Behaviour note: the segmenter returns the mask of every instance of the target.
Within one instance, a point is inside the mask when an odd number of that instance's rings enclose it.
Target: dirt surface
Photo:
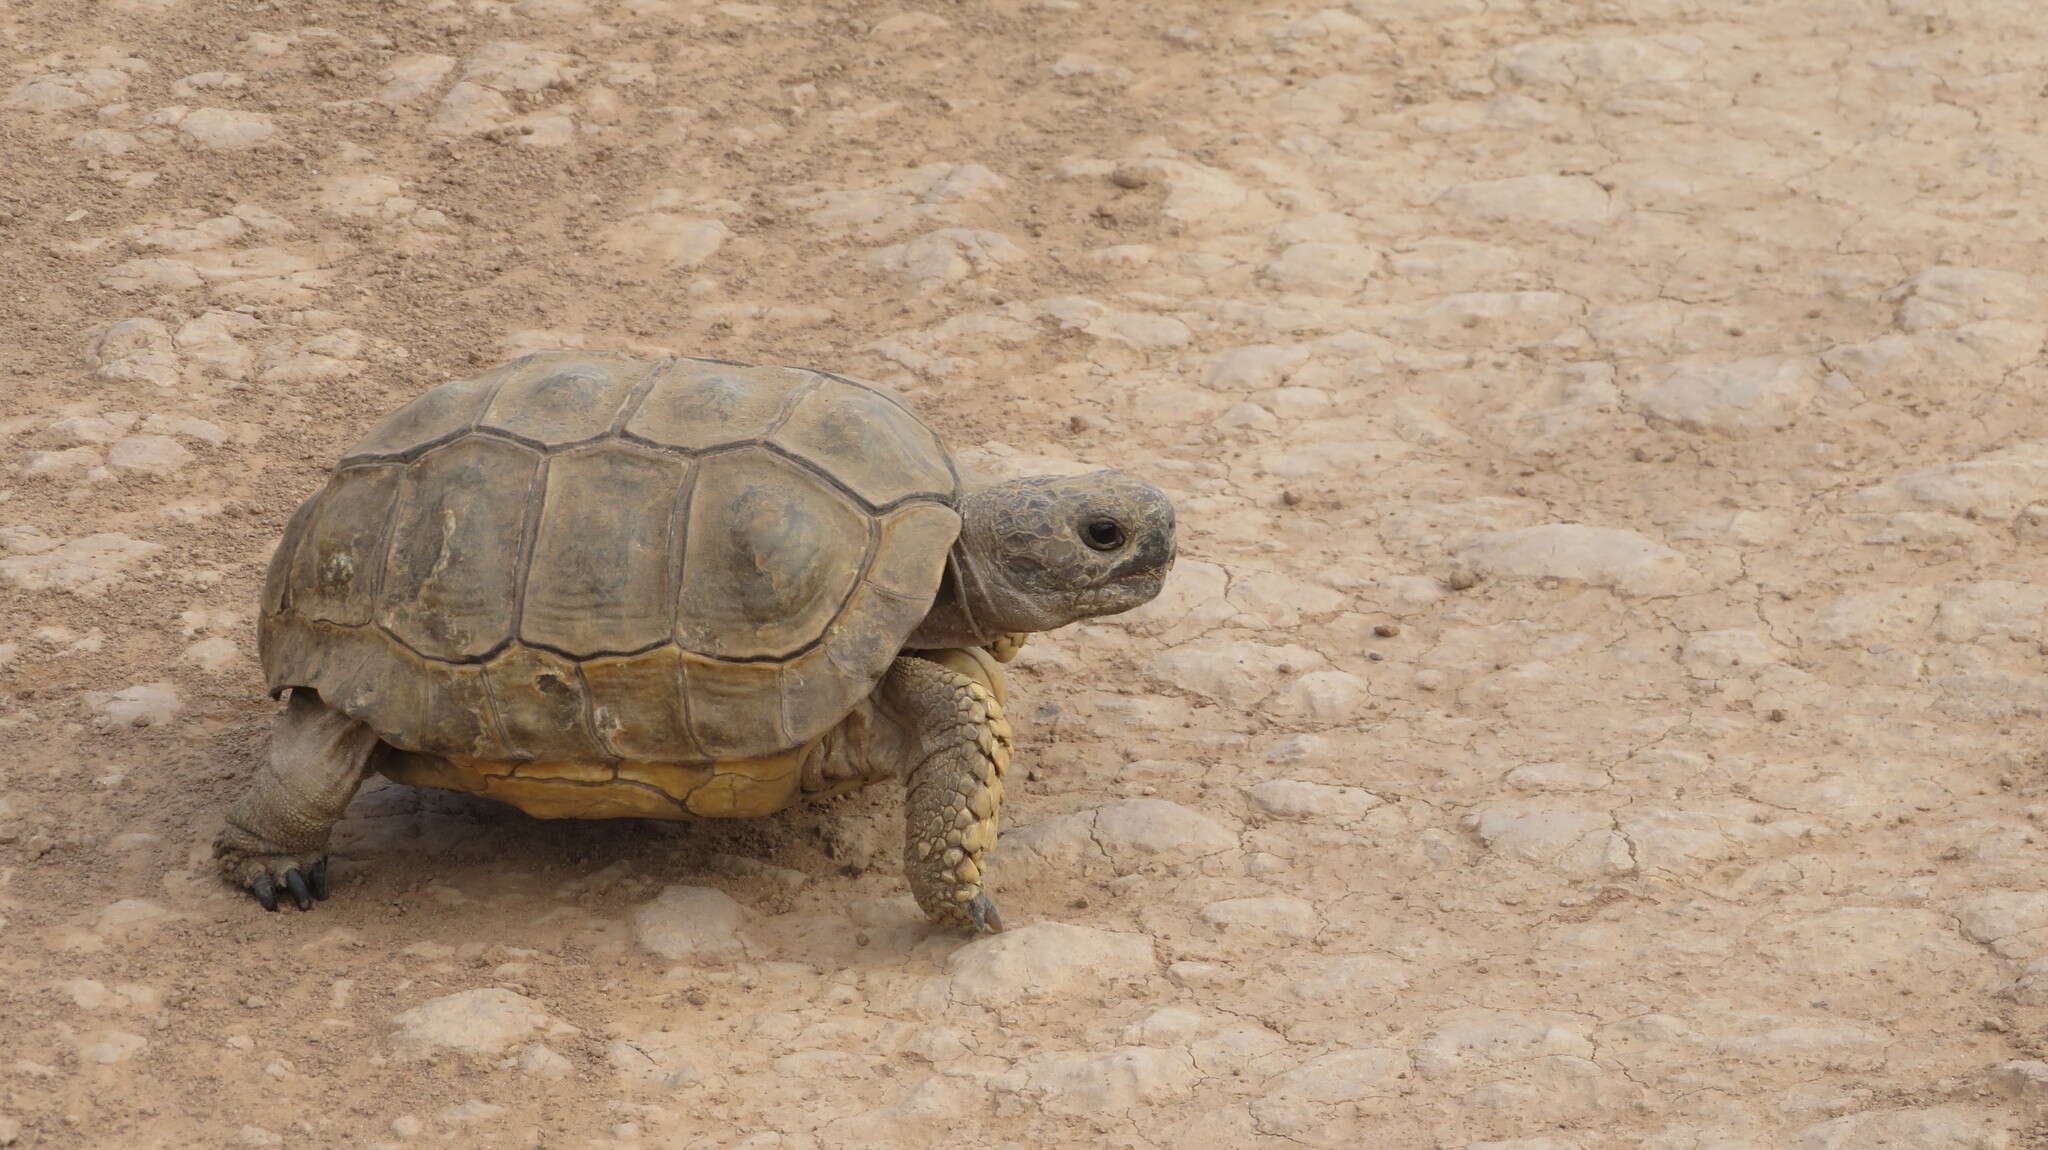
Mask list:
[[[726,1147],[950,1146],[1667,1148],[2048,1146],[2048,852],[2039,720],[2048,702],[2048,323],[2039,16],[2016,0],[1537,0],[873,5],[624,0],[28,1],[0,10],[0,678],[0,1145],[44,1147]],[[336,834],[335,897],[311,913],[264,914],[214,875],[207,842],[260,752],[272,708],[253,663],[255,591],[282,522],[345,444],[424,387],[540,346],[618,347],[829,367],[900,387],[964,456],[997,475],[1115,463],[1170,488],[1182,513],[1182,563],[1155,605],[1034,643],[1011,679],[1020,752],[992,887],[1014,930],[981,943],[925,927],[904,891],[890,788],[751,824],[542,823],[478,799],[373,784]]]

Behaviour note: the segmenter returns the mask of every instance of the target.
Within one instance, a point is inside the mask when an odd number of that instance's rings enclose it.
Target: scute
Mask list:
[[[493,703],[510,755],[520,759],[601,760],[609,756],[592,736],[586,721],[586,692],[578,665],[550,652],[515,644],[483,665]]]
[[[380,598],[379,623],[421,655],[444,660],[476,659],[509,639],[530,491],[543,459],[535,452],[507,441],[472,436],[431,451],[409,467],[392,524]]]
[[[813,463],[854,492],[871,507],[882,507],[916,495],[951,500],[956,485],[945,454],[933,433],[899,404],[871,390],[833,379],[803,399],[770,442]]]
[[[778,658],[789,654],[820,638],[865,569],[870,520],[840,492],[765,449],[749,448],[708,457],[700,461],[689,506],[678,592],[676,640],[684,650],[730,659]]]
[[[400,464],[353,467],[337,473],[315,506],[315,510],[299,538],[286,575],[293,609],[304,618],[350,625],[365,625],[372,619],[390,512],[405,468]]]
[[[679,450],[697,451],[758,440],[771,432],[781,420],[791,400],[823,382],[817,374],[792,368],[748,367],[683,359],[659,376],[623,429],[631,436]]]
[[[514,362],[474,378],[447,382],[427,391],[393,413],[349,449],[340,461],[342,466],[372,458],[401,458],[415,453],[427,446],[472,429],[494,396],[501,379],[518,365]]]
[[[669,639],[673,626],[672,573],[676,559],[670,528],[690,462],[614,440],[556,455],[550,459],[521,608],[518,638],[578,657],[643,650]]]
[[[551,352],[529,356],[504,378],[478,426],[553,447],[588,440],[608,432],[636,387],[660,369],[658,363],[632,357],[571,352]]]

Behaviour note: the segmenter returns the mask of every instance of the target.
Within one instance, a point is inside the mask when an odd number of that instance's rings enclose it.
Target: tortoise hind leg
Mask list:
[[[326,847],[331,831],[364,779],[380,739],[372,729],[325,705],[314,691],[294,688],[287,704],[275,720],[265,761],[260,765],[250,787],[229,812],[214,844],[215,857],[228,879],[250,890],[266,910],[276,911],[278,890],[286,891],[302,911],[328,896]]]
[[[982,889],[983,857],[996,844],[1003,780],[1012,752],[1011,731],[1003,712],[1001,674],[994,661],[979,650],[926,651],[922,656],[899,657],[884,683],[885,703],[900,719],[909,736],[906,808],[906,864],[911,891],[922,909],[935,922],[997,933],[1003,929],[1001,917]]]

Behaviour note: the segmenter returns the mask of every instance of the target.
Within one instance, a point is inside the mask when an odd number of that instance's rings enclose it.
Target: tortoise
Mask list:
[[[885,389],[826,371],[567,350],[537,353],[424,392],[357,441],[289,520],[266,573],[258,645],[270,696],[283,699],[264,759],[214,842],[219,866],[270,911],[286,892],[302,911],[329,895],[327,840],[353,794],[372,771],[399,782],[483,794],[540,817],[755,817],[894,777],[906,785],[906,871],[915,900],[935,923],[995,932],[1003,921],[982,887],[1012,745],[1001,669],[1029,634],[1137,607],[1157,595],[1176,555],[1174,508],[1159,489],[1115,470],[982,484],[964,480],[947,448],[901,399]]]

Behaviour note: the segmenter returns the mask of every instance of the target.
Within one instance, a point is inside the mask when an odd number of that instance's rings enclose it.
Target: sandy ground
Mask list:
[[[0,1146],[983,1147],[1993,1148],[2048,1145],[2048,793],[2037,748],[2048,695],[2048,399],[2042,40],[2024,0],[1362,0],[1310,3],[723,3],[692,1],[28,0],[0,7],[0,730]],[[903,388],[964,456],[1000,475],[1114,462],[1173,490],[1184,559],[1155,605],[1041,640],[1013,676],[1020,756],[993,888],[1016,930],[982,943],[926,928],[903,892],[893,792],[750,824],[542,823],[477,799],[373,785],[338,831],[335,899],[271,916],[215,878],[206,842],[260,752],[270,710],[253,663],[255,589],[283,521],[341,447],[410,395],[528,348],[623,347],[831,367]]]

